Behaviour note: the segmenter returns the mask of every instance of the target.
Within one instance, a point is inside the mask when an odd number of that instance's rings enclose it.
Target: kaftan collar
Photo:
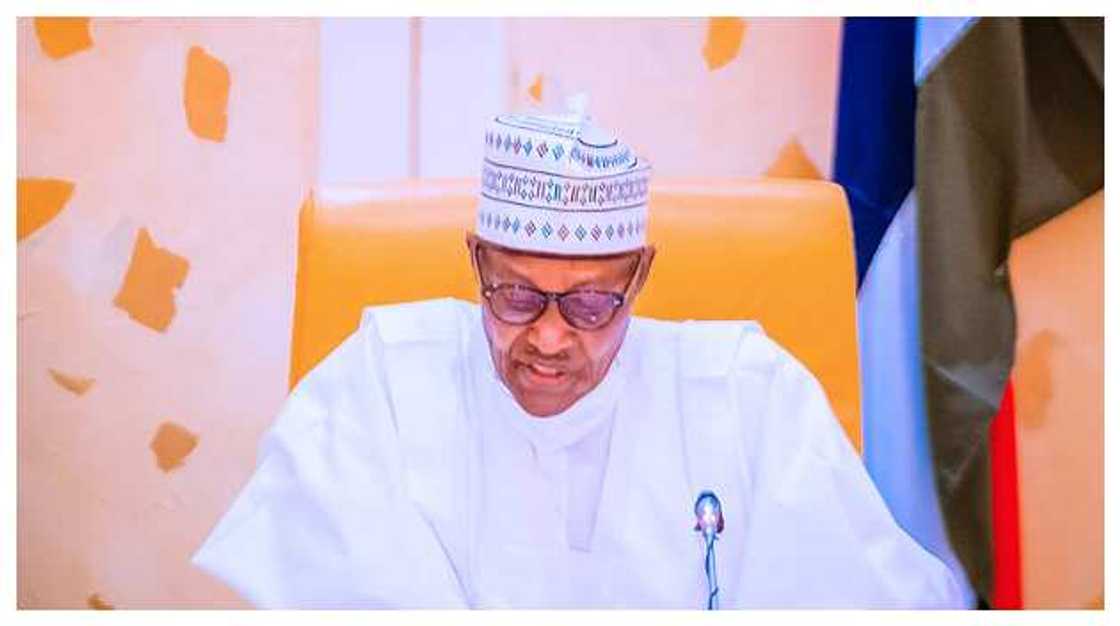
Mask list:
[[[472,333],[470,356],[476,373],[473,378],[478,397],[485,399],[485,411],[508,424],[528,439],[538,453],[549,453],[574,445],[610,422],[624,387],[625,372],[629,366],[628,345],[631,341],[629,331],[603,380],[593,389],[563,412],[547,418],[533,416],[522,408],[498,375],[483,330],[480,323]],[[490,419],[488,415],[481,415],[480,419]]]

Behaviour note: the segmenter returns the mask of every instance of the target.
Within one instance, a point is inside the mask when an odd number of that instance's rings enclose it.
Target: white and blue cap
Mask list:
[[[476,233],[484,240],[512,249],[561,255],[605,255],[636,250],[645,246],[650,166],[613,135],[595,126],[580,110],[568,115],[499,115],[487,125]]]

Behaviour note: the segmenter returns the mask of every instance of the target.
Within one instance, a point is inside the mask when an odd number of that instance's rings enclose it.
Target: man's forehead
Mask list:
[[[597,278],[614,278],[616,274],[623,273],[633,266],[634,260],[640,256],[640,252],[603,256],[560,256],[508,250],[480,244],[479,251],[489,269],[496,271],[515,275],[522,278],[531,278],[543,274],[553,277],[566,277],[575,280],[587,280]]]

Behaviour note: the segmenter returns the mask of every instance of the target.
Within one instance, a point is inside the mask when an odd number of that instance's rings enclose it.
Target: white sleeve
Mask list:
[[[228,584],[251,603],[262,608],[410,608],[465,607],[466,603],[455,573],[436,534],[402,492],[400,451],[394,420],[382,382],[370,366],[371,348],[358,330],[305,377],[262,440],[255,473],[192,559],[192,563]]]
[[[744,594],[781,599],[782,606],[877,608],[967,608],[947,567],[918,544],[896,524],[831,409],[823,388],[807,368],[767,339],[773,348],[771,374],[764,410],[748,417],[748,432],[754,435],[747,444],[758,483],[754,500],[752,540],[747,557],[753,564]]]

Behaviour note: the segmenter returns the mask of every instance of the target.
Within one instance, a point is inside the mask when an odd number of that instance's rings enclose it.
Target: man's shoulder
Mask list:
[[[463,353],[461,348],[471,324],[472,315],[477,316],[477,306],[464,301],[445,298],[441,299],[365,307],[358,327],[303,377],[293,391],[278,423],[310,425],[328,420],[337,425],[345,424],[354,428],[335,428],[340,431],[351,432],[373,429],[378,416],[388,417],[405,402],[403,397],[421,386],[432,399],[431,390],[454,384],[453,378],[437,376],[442,370],[439,364],[456,366]]]
[[[472,316],[477,317],[477,306],[465,301],[445,298],[394,304],[370,306],[363,309],[358,327],[305,375],[296,389],[304,395],[327,396],[337,395],[340,391],[365,387],[372,378],[376,379],[383,360],[391,355],[399,356],[413,346],[435,349],[445,348],[449,354],[456,354],[470,327]]]
[[[796,360],[787,350],[767,334],[760,322],[753,320],[703,320],[669,321],[635,317],[634,320],[639,331],[646,339],[643,343],[648,350],[674,354],[678,360],[682,375],[688,378],[722,377],[737,373],[770,374],[783,363]]]
[[[374,337],[383,345],[394,345],[421,342],[440,342],[460,340],[470,328],[470,324],[476,323],[478,316],[478,305],[451,297],[393,304],[370,306],[363,310],[359,330],[361,334]]]

